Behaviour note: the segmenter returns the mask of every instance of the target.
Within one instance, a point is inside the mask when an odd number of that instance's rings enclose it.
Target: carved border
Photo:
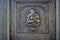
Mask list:
[[[25,5],[25,6],[20,9],[27,7],[31,7],[33,5]],[[34,6],[43,8],[44,10],[46,9],[42,6],[38,5],[36,6],[35,4]],[[17,32],[17,29],[14,30],[16,30],[15,34],[16,32],[19,33],[32,33],[30,32]],[[49,34],[49,24],[48,25],[48,32]],[[16,9],[17,7],[17,1],[16,3]],[[43,33],[43,34],[47,34],[48,33]],[[17,19],[17,14],[16,16]],[[37,2],[36,4],[38,4]],[[17,13],[17,11],[15,12]],[[49,19],[48,22],[49,23]],[[48,14],[49,16],[49,13]],[[48,16],[48,18],[49,18],[49,17]],[[17,20],[16,21],[17,23]],[[16,26],[17,28],[17,25]],[[35,33],[35,32],[34,31],[34,33]],[[38,31],[38,33],[39,33],[39,32]]]

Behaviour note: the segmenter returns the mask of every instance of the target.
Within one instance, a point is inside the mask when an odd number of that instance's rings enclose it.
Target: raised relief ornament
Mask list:
[[[29,31],[34,32],[38,31],[37,30],[37,26],[38,28],[40,24],[40,17],[39,17],[34,9],[31,9],[29,15],[28,13],[27,23]]]

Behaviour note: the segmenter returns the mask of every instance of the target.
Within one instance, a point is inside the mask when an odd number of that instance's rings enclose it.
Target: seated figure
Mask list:
[[[32,12],[28,14],[27,23],[28,26],[30,26],[30,30],[34,31],[38,29],[36,29],[36,26],[37,28],[40,23],[40,19],[38,15],[36,13],[34,9],[31,9],[30,12]]]

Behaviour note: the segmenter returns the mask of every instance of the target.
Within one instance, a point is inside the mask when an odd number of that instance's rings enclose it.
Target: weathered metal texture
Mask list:
[[[6,35],[7,31],[6,32],[7,25],[7,18],[6,14],[7,16],[6,12],[7,14],[6,7],[6,0],[0,0],[0,40],[7,40],[7,35],[6,37],[7,33]]]
[[[14,40],[55,40],[55,0],[53,1],[45,0],[47,1],[37,0],[37,2],[36,2],[32,0],[25,0],[27,1],[23,0],[25,1],[21,0],[22,1],[15,0],[11,0],[11,39]],[[27,23],[27,18],[29,17],[27,17],[31,12],[30,11],[32,7],[36,12],[36,13],[39,17],[40,23],[39,27],[37,27],[37,31],[35,32],[31,31],[33,32],[31,32],[28,30],[32,25],[31,24],[29,28],[28,29]],[[33,26],[34,26],[35,25],[33,25]]]
[[[60,0],[56,0],[56,40],[60,40]]]

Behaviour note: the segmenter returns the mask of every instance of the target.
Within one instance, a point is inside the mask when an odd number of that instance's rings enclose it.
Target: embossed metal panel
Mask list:
[[[11,39],[14,40],[55,40],[55,0],[51,1],[53,0],[11,0]]]
[[[16,21],[17,21],[17,24],[16,25],[17,27],[16,28],[17,29],[17,32],[29,32],[29,29],[33,30],[34,28],[32,28],[36,26],[38,32],[40,32],[40,33],[48,33],[48,4],[38,4],[38,3],[23,3],[23,4],[21,4],[19,3],[17,4],[17,16],[16,17],[17,17],[17,20]],[[34,24],[34,22],[36,22],[36,21],[40,21],[41,23],[39,24],[39,22]],[[36,14],[38,16],[38,18],[34,18],[35,16],[34,16]],[[34,13],[33,11],[35,11]],[[37,27],[38,25],[39,27]],[[46,14],[45,11],[46,11]],[[33,21],[36,20],[36,21]],[[29,21],[29,20],[31,20]],[[33,17],[32,16],[33,16]],[[31,18],[32,17],[32,18]],[[29,26],[30,26],[30,27]]]

